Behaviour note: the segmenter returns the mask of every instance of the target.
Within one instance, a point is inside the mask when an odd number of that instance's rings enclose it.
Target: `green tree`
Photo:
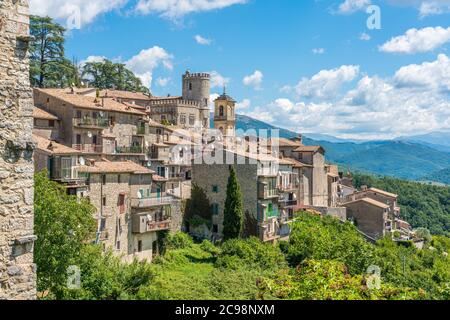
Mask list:
[[[224,214],[224,231],[223,229],[224,240],[238,238],[242,235],[244,222],[243,205],[242,195],[240,186],[238,182],[235,169],[232,166],[230,169],[230,175],[228,180],[227,191],[227,195],[225,203]]]
[[[202,188],[195,184],[192,184],[191,198],[187,200],[185,214],[185,218],[187,222],[196,216],[200,217],[206,220],[211,221],[212,217],[212,210],[210,202],[205,192]]]
[[[45,170],[35,175],[35,231],[38,237],[35,246],[35,253],[34,258],[38,268],[38,290],[49,290],[58,295],[66,286],[67,278],[67,268],[72,265],[76,265],[81,253],[90,240],[95,238],[96,223],[93,217],[94,207],[85,200],[79,201],[76,197],[67,195],[65,190],[55,182],[48,180],[48,172]]]
[[[149,94],[149,89],[143,85],[141,80],[133,74],[133,72],[127,69],[125,65],[120,63],[114,63],[108,60],[97,62],[87,62],[82,69],[82,76],[85,81],[90,83],[94,87],[102,89],[115,89],[119,90],[140,92]]]
[[[65,40],[64,35],[65,29],[54,21],[49,17],[30,16],[30,33],[33,38],[30,48],[30,78],[32,86],[45,87],[54,86],[53,81],[66,72],[69,65],[68,61],[64,57],[64,44]],[[69,73],[73,72],[72,69]]]

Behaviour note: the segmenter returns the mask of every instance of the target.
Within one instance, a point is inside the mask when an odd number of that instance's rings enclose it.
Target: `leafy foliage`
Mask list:
[[[363,185],[379,188],[399,195],[398,201],[401,208],[401,216],[410,223],[415,228],[427,228],[433,234],[450,236],[450,187],[442,187],[406,181],[388,177],[379,178],[375,176],[369,175],[356,174],[354,177],[354,185],[359,188]]]
[[[76,65],[64,57],[65,52],[64,47],[65,40],[64,35],[65,29],[60,25],[56,23],[49,17],[30,16],[30,33],[33,37],[30,48],[30,81],[33,86],[44,87],[65,87],[70,86],[74,83],[79,86],[80,81],[78,71]]]
[[[243,203],[241,190],[239,185],[234,167],[230,167],[230,175],[228,180],[227,191],[227,195],[225,203],[224,214],[224,223],[223,221],[224,228],[223,232],[224,240],[226,240],[240,237],[243,232],[244,222]]]
[[[115,257],[111,253],[103,254],[99,246],[90,244],[90,240],[95,238],[96,223],[93,218],[94,208],[87,202],[83,200],[79,201],[76,197],[67,195],[61,186],[47,178],[48,174],[45,170],[35,175],[35,232],[39,238],[35,244],[35,261],[37,265],[38,285],[39,291],[48,293],[46,299],[132,299],[142,285],[148,283],[153,276],[149,264],[136,262],[129,264],[122,263],[119,257]],[[68,266],[77,266],[81,272],[81,289],[67,289]]]
[[[353,225],[349,223],[342,223],[338,220],[330,217],[324,217],[314,216],[307,213],[299,213],[295,224],[293,225],[293,229],[289,244],[285,249],[287,258],[291,266],[295,267],[303,261],[307,259],[324,260],[336,260],[342,262],[348,267],[351,274],[359,274],[364,272],[373,263],[373,246],[366,242]]]
[[[195,184],[192,184],[191,198],[187,200],[185,214],[185,219],[188,221],[192,219],[196,216],[206,220],[211,221],[212,217],[212,211],[210,202],[205,192],[202,188]]]
[[[114,63],[108,60],[105,60],[100,62],[88,62],[83,66],[82,73],[82,77],[94,87],[102,89],[111,89],[149,93],[149,89],[143,85],[141,80],[133,74],[133,72],[127,69],[124,64],[118,63]]]

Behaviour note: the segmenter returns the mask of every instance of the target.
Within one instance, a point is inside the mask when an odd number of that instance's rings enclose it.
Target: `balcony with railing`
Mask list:
[[[165,214],[161,212],[154,214],[154,213],[134,215],[132,217],[132,233],[138,233],[143,234],[143,233],[159,231],[166,230],[170,230],[171,226],[171,219],[170,215]]]
[[[115,150],[117,154],[140,154],[144,153],[143,150],[144,149],[140,146],[133,146],[129,147],[116,147],[116,150]]]
[[[270,188],[266,185],[261,185],[258,191],[259,197],[261,199],[270,199],[279,197],[279,194],[277,189],[272,189]]]
[[[145,126],[138,126],[137,129],[137,135],[144,135],[146,134],[146,130]]]
[[[292,199],[279,199],[278,203],[279,203],[280,206],[285,207],[294,207],[298,205],[298,200]]]
[[[131,200],[131,204],[132,208],[146,208],[163,206],[172,204],[174,200],[175,199],[171,196],[166,196],[162,197],[156,197],[140,198],[142,199],[135,198]]]
[[[93,128],[106,128],[110,126],[110,123],[109,119],[101,118],[84,117],[82,118],[74,118],[73,122],[74,126],[78,127]]]
[[[76,144],[72,145],[73,150],[74,149],[85,153],[102,153],[103,149],[103,147],[102,145],[84,144]]]

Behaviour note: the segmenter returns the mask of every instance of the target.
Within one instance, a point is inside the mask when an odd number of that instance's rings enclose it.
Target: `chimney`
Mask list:
[[[367,191],[368,187],[367,185],[363,185],[362,187],[361,185],[361,190],[363,191]]]

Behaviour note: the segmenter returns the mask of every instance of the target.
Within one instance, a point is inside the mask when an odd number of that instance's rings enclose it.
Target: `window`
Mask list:
[[[82,112],[79,110],[77,110],[76,113],[76,118],[78,118],[78,119],[82,118]]]
[[[55,121],[53,120],[49,120],[48,123],[49,128],[50,127],[54,127],[55,125]]]
[[[194,115],[190,115],[189,118],[189,123],[190,125],[194,125],[195,123],[195,116]]]
[[[122,249],[121,248],[121,242],[119,241],[117,241],[116,248],[118,250]]]
[[[212,207],[213,215],[219,215],[219,204],[215,203],[211,205],[213,206]]]
[[[212,192],[214,193],[218,193],[219,191],[219,187],[217,185],[213,185],[212,188]]]
[[[105,206],[106,206],[106,201],[107,203],[106,198],[106,196],[103,196],[102,201],[102,205]]]
[[[189,83],[189,91],[192,91],[193,87],[192,83]]]
[[[102,176],[102,184],[105,185],[106,185],[106,176],[104,173]]]
[[[106,218],[101,218],[100,225],[100,231],[105,231],[106,227]]]
[[[218,225],[214,224],[213,227],[213,233],[218,233]]]
[[[142,252],[143,247],[142,246],[142,240],[139,240],[138,243],[138,252]]]
[[[179,157],[182,158],[184,157],[184,149],[182,148],[179,152]]]
[[[186,115],[182,114],[180,116],[180,123],[182,124],[186,124]]]
[[[118,178],[118,182],[120,185],[121,181],[121,176],[119,173]]]
[[[219,108],[219,116],[222,117],[224,116],[224,108],[225,107],[221,106]]]

